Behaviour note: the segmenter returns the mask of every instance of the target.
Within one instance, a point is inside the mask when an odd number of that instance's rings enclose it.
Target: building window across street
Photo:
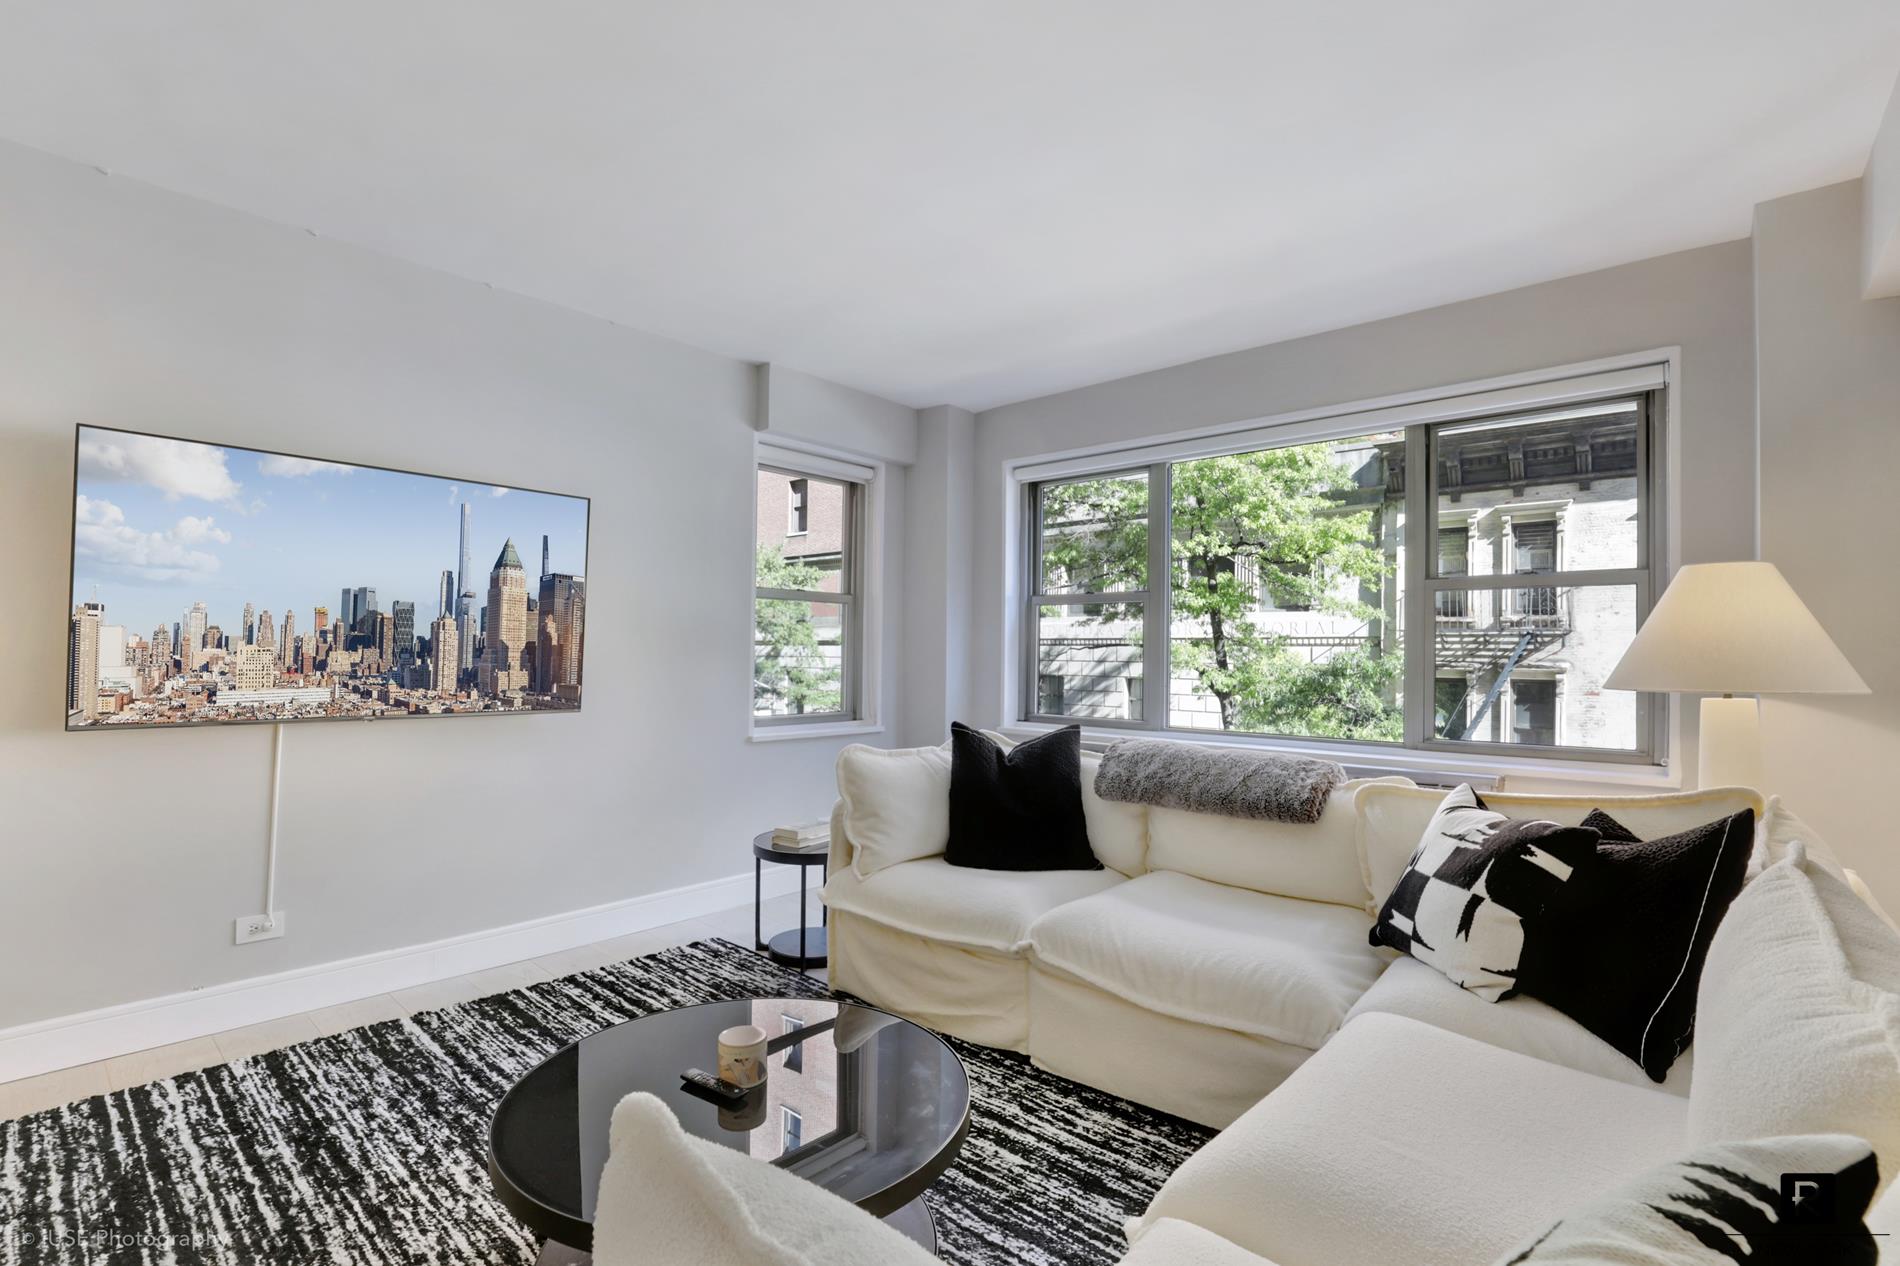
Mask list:
[[[782,1142],[781,1155],[787,1155],[797,1150],[802,1144],[802,1115],[788,1107],[782,1108]]]
[[[860,566],[864,484],[853,480],[808,474],[774,464],[760,464],[757,473],[753,680],[754,725],[857,719],[862,615]]]
[[[803,535],[809,533],[809,480],[805,478],[794,478],[789,480],[788,498],[789,508],[787,536]]]
[[[793,1073],[802,1072],[802,1063],[803,1043],[796,1042],[787,1046],[784,1051],[782,1065],[785,1070]],[[781,1016],[782,1034],[791,1035],[804,1028],[804,1021],[792,1016]]]
[[[1248,734],[1643,761],[1661,756],[1660,699],[1602,688],[1649,606],[1655,541],[1658,394],[1647,391],[1572,404],[1417,423],[1397,430],[1191,456],[1146,449],[1140,466],[1027,482],[1027,600],[1023,623],[1024,718],[1117,727]]]

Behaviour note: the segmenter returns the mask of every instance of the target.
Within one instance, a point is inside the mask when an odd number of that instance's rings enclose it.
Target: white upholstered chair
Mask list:
[[[611,1125],[610,1156],[602,1176],[594,1227],[594,1266],[934,1266],[938,1259],[885,1223],[801,1177],[742,1152],[687,1135],[667,1106],[652,1094],[633,1093],[618,1104]]]

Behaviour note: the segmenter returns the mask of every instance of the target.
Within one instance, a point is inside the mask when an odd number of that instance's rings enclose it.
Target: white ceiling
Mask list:
[[[309,3],[0,0],[0,137],[724,353],[802,369],[911,403],[979,407],[1746,234],[1754,202],[1859,175],[1900,62],[1900,4],[1892,0],[1345,0],[748,0],[319,0]]]

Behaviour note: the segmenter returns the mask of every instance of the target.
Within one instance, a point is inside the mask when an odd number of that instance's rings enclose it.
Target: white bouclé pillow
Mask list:
[[[852,870],[861,879],[891,865],[943,854],[949,841],[949,801],[952,763],[949,745],[888,750],[855,743],[842,749],[837,760],[837,778],[844,830],[852,848]]]
[[[1872,1197],[1878,1163],[1864,1138],[1826,1134],[1699,1145],[1680,1160],[1655,1167],[1584,1204],[1498,1261],[1493,1266],[1731,1266],[1744,1261],[1770,1266],[1872,1266],[1877,1246],[1863,1221]],[[1820,1203],[1800,1204],[1815,1191],[1827,1192]]]
[[[1900,936],[1830,871],[1810,861],[1799,841],[1744,889],[1729,908],[1710,947],[1700,984],[1688,1129],[1693,1143],[1725,1142],[1772,1135],[1844,1132],[1867,1138],[1879,1158],[1883,1188],[1900,1164]]]
[[[1104,800],[1095,792],[1094,781],[1101,764],[1101,754],[1084,751],[1082,758],[1081,778],[1083,803],[1088,835],[1093,853],[1105,865],[1131,878],[1146,872],[1149,841],[1149,812],[1146,806]]]

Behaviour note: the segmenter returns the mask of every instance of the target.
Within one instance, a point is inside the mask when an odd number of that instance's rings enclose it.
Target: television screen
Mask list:
[[[65,698],[68,729],[570,711],[581,707],[589,501],[584,498],[84,425],[77,430],[69,655]]]

